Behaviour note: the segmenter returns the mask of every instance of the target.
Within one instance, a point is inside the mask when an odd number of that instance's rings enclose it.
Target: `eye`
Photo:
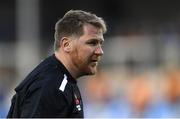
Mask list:
[[[100,45],[102,48],[103,44],[103,40],[93,39],[90,40],[86,42],[86,43],[91,46],[96,46]]]
[[[87,42],[87,44],[94,46],[98,45],[98,41],[95,40]]]
[[[103,43],[105,42],[101,41],[100,40],[100,45],[103,46],[104,44]]]

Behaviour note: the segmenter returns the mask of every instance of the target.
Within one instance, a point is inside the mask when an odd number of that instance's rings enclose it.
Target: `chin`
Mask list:
[[[95,75],[97,71],[96,68],[95,69],[91,69],[90,73],[88,74],[91,75]]]
[[[95,75],[97,71],[96,68],[94,69],[90,69],[84,74],[87,75]]]
[[[95,75],[96,73],[97,72],[92,72],[88,75]]]

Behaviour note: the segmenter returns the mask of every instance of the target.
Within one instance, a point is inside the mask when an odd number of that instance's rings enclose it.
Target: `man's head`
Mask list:
[[[55,28],[55,39],[54,48],[55,52],[61,52],[61,57],[62,55],[64,56],[60,59],[66,58],[64,60],[66,68],[70,70],[71,73],[75,75],[75,77],[78,77],[84,75],[95,74],[97,65],[100,58],[103,54],[102,48],[101,46],[104,40],[103,35],[106,31],[106,25],[103,19],[99,17],[98,17],[94,14],[87,12],[79,10],[69,10],[64,16],[64,17],[57,22]]]
[[[79,10],[70,10],[65,14],[63,18],[62,18],[56,23],[55,28],[55,33],[54,35],[55,39],[54,46],[54,50],[57,51],[60,47],[60,42],[63,36],[64,37],[73,36],[79,37],[84,34],[83,27],[86,24],[91,24],[95,26],[100,29],[102,29],[103,33],[107,32],[106,31],[106,25],[103,19],[99,17],[98,18],[95,14],[91,14],[91,13]]]

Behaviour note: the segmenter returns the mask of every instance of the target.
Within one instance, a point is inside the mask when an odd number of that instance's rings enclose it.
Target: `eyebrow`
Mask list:
[[[94,38],[87,40],[89,41],[96,40],[97,41],[104,42],[104,39],[100,38]]]

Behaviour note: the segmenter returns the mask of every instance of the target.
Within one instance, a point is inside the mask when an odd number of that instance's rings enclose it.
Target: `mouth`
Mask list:
[[[92,57],[90,61],[91,62],[91,66],[96,67],[98,64],[101,58],[99,57]]]
[[[97,60],[91,60],[92,67],[93,66],[97,66],[99,61]]]

